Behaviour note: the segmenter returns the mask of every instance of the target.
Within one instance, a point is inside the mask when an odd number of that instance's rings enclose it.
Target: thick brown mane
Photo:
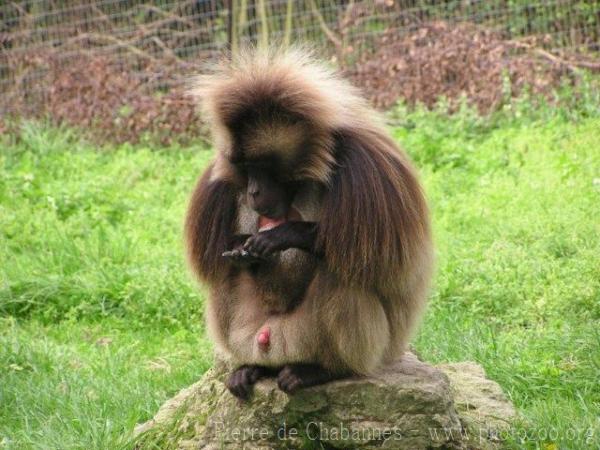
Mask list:
[[[329,186],[322,208],[319,241],[329,266],[347,283],[376,283],[398,272],[413,257],[414,247],[429,235],[426,203],[411,165],[387,134],[377,113],[368,107],[352,86],[333,71],[313,59],[309,53],[296,50],[291,52],[243,52],[234,61],[225,63],[212,73],[199,78],[194,92],[201,98],[204,111],[211,122],[222,167],[237,156],[241,134],[247,145],[243,150],[249,153],[273,152],[287,160],[295,177],[317,180]],[[212,178],[227,178],[216,169]]]
[[[235,152],[236,136],[250,122],[239,118],[250,118],[255,127],[251,131],[255,134],[258,148],[262,139],[274,151],[295,162],[303,172],[297,175],[325,182],[330,178],[334,163],[334,143],[331,137],[336,130],[341,129],[376,131],[381,130],[379,117],[363,100],[356,89],[329,68],[315,61],[309,53],[298,50],[283,52],[273,51],[267,52],[253,51],[243,52],[233,61],[224,62],[212,73],[198,77],[193,92],[202,103],[203,110],[211,125],[217,150],[225,155],[230,156]],[[283,127],[288,136],[298,130],[311,139],[307,142],[296,139],[276,139],[278,146],[270,144],[280,132],[277,127]]]
[[[338,132],[336,151],[338,165],[323,204],[319,229],[319,244],[323,249],[328,265],[345,283],[362,285],[384,282],[391,276],[397,276],[418,251],[414,246],[422,244],[429,234],[426,203],[410,163],[401,155],[392,140],[378,133],[374,134],[356,133],[352,129]]]

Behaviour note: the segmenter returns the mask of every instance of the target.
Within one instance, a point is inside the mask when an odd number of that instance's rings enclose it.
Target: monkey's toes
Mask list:
[[[252,388],[261,375],[261,371],[259,367],[253,366],[241,366],[232,373],[225,384],[229,391],[235,396],[243,400],[247,400],[252,392]]]
[[[291,394],[295,392],[303,386],[303,382],[302,378],[299,374],[295,373],[292,366],[285,366],[280,372],[277,378],[277,382],[279,389],[286,393]]]

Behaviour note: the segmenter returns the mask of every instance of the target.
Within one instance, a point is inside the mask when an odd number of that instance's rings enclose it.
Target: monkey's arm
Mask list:
[[[282,251],[291,248],[297,248],[313,254],[318,255],[315,244],[317,233],[317,223],[313,222],[289,221],[269,230],[257,233],[249,238],[244,244],[243,249],[254,255],[264,258],[278,251]]]

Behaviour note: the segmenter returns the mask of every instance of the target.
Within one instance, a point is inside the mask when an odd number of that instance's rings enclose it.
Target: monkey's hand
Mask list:
[[[315,243],[317,231],[317,225],[313,222],[290,221],[282,224],[274,228],[261,232],[249,237],[243,245],[243,249],[258,257],[266,258],[276,252],[285,250],[291,248],[298,248],[310,252],[314,252]]]

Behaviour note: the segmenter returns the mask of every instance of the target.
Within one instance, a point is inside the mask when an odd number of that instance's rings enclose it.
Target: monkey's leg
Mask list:
[[[312,385],[348,374],[370,374],[382,364],[387,350],[390,345],[390,326],[385,311],[377,294],[357,287],[340,286],[335,278],[321,272],[312,282],[302,303],[295,309],[288,313],[269,316],[255,337],[256,347],[261,348],[259,338],[264,336],[263,331],[268,329],[269,345],[262,347],[261,357],[271,366],[290,366],[282,375],[290,374],[300,379],[299,385]],[[319,365],[321,370],[311,370],[301,365]]]
[[[299,389],[321,384],[348,376],[350,373],[332,373],[317,364],[290,364],[284,366],[279,373],[277,377],[278,387],[284,392],[290,394],[295,392]]]
[[[275,252],[285,250],[291,248],[296,248],[313,253],[315,252],[315,242],[317,234],[317,224],[313,222],[289,221],[269,230],[261,232],[249,237],[242,248],[254,255],[261,257],[267,257]]]
[[[231,393],[242,400],[247,400],[252,392],[253,385],[259,380],[263,378],[276,375],[278,373],[274,369],[257,365],[243,365],[236,369],[230,376],[226,382],[226,386]]]

